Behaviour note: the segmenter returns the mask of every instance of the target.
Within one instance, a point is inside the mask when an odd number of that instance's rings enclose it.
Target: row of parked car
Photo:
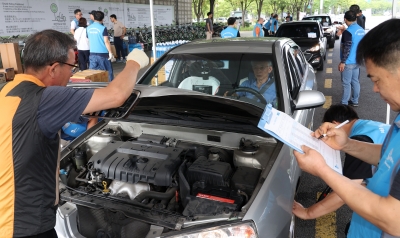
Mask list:
[[[295,220],[291,211],[301,173],[291,148],[258,128],[259,121],[268,103],[312,130],[314,109],[324,104],[325,96],[317,90],[317,80],[308,52],[320,51],[320,62],[325,58],[326,46],[332,41],[325,36],[323,25],[315,20],[283,24],[279,30],[282,34],[292,32],[291,38],[248,38],[201,40],[177,46],[158,59],[141,77],[131,96],[123,106],[86,116],[103,118],[98,123],[66,146],[61,155],[60,205],[58,209],[56,230],[59,237],[125,237],[146,238],[165,237],[184,238],[205,237],[258,238],[295,237]],[[81,88],[104,87],[104,83],[70,84],[69,86]],[[264,82],[260,88],[256,83],[257,79]]]

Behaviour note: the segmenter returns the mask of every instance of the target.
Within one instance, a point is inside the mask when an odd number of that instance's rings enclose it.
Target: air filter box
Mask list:
[[[204,182],[208,185],[216,186],[229,187],[229,181],[232,171],[232,169],[229,163],[209,160],[205,158],[200,158],[195,161],[188,169],[187,174],[187,179],[190,185],[192,185],[196,182]]]

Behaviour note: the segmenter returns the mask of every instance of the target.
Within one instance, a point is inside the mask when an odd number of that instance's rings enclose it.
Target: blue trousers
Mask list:
[[[112,65],[110,61],[105,57],[91,54],[89,57],[89,69],[98,70],[104,70],[108,71],[108,75],[109,81],[110,83],[113,79],[114,78]]]
[[[352,103],[357,104],[359,99],[360,91],[359,75],[360,71],[359,66],[356,64],[346,64],[345,67],[344,71],[341,73],[341,77],[343,89],[343,94],[342,98],[341,103],[347,105],[350,99]]]

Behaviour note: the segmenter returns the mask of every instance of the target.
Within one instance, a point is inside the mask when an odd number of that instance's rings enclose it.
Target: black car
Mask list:
[[[281,25],[278,29],[276,33],[276,37],[284,37],[291,38],[295,43],[301,47],[301,50],[309,63],[318,70],[323,70],[324,65],[324,61],[326,57],[327,42],[327,38],[324,36],[321,24],[317,21],[300,21],[296,22],[289,22]]]
[[[334,48],[335,40],[339,38],[336,37],[336,27],[333,23],[329,15],[323,14],[319,15],[316,15],[304,17],[302,20],[315,20],[320,22],[323,28],[324,37],[325,36],[326,36],[328,40],[329,48]]]

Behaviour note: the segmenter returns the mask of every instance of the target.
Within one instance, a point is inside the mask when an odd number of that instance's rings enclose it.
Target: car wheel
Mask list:
[[[329,43],[329,48],[334,48],[335,43],[335,39],[333,38]]]
[[[324,62],[322,59],[321,64],[317,69],[318,71],[322,71],[324,67]]]

